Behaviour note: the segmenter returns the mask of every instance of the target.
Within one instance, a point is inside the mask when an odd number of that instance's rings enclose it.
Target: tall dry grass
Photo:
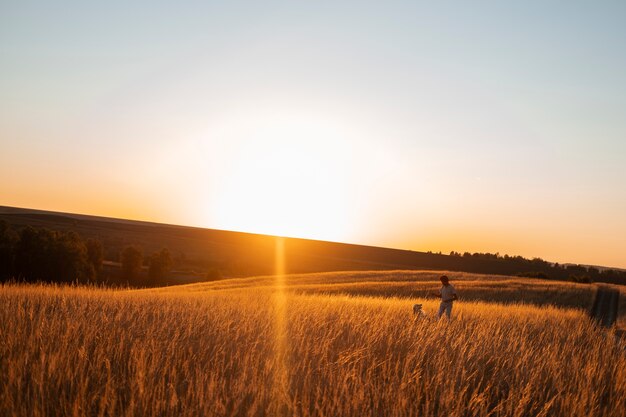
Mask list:
[[[182,289],[159,292],[121,291],[33,286],[5,286],[0,289],[0,415],[25,416],[86,415],[93,416],[274,416],[278,415],[321,416],[484,416],[488,415],[621,416],[626,399],[626,345],[611,334],[595,327],[581,311],[522,305],[504,305],[469,302],[455,304],[452,321],[417,320],[410,314],[412,301],[399,299],[297,294],[250,288],[234,291],[192,292]],[[421,300],[431,316],[437,306],[434,300]]]

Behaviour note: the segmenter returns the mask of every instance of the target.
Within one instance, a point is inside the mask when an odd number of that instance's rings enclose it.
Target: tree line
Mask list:
[[[109,262],[104,265],[104,251],[101,241],[92,238],[84,239],[74,231],[56,231],[28,226],[16,231],[0,219],[0,282],[11,280],[34,282],[94,283],[108,285],[126,285],[139,287],[165,285],[174,263],[170,252],[166,247],[145,257],[141,247],[108,248],[108,259],[118,255],[119,264],[113,265]],[[539,258],[528,259],[523,257],[486,253],[453,252],[448,255],[437,253],[422,253],[420,262],[424,268],[444,269],[477,273],[512,275],[536,278],[573,281],[586,283],[593,282],[603,282],[626,285],[626,270],[602,269],[590,266],[552,263]],[[203,279],[212,280],[221,278],[220,270],[210,267]]]
[[[71,231],[55,231],[44,228],[25,227],[16,232],[5,222],[0,220],[0,282],[11,280],[23,282],[45,282],[93,284],[123,284],[135,286],[150,286],[163,285],[163,280],[171,270],[173,264],[172,257],[168,249],[164,248],[145,258],[141,249],[135,246],[128,246],[120,252],[121,274],[103,274],[104,251],[102,243],[94,238],[83,239],[78,233]]]
[[[626,285],[626,271],[611,269],[602,269],[591,266],[553,263],[539,258],[530,259],[519,256],[513,256],[488,253],[463,253],[452,251],[449,256],[459,264],[463,264],[471,273],[473,269],[489,268],[493,273],[512,274],[525,277],[560,280],[564,280],[583,283],[602,282]]]

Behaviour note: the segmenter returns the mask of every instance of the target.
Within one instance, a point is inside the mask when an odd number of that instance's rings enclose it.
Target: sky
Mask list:
[[[626,267],[626,1],[314,1],[58,1],[0,0],[0,205],[33,208],[436,252],[486,252],[537,257],[552,261]]]

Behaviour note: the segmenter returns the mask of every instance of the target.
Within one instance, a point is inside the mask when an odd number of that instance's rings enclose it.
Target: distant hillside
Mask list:
[[[65,231],[70,230],[75,231],[85,238],[95,238],[101,241],[105,250],[105,260],[117,262],[121,249],[129,245],[139,245],[147,255],[166,246],[172,253],[175,261],[175,269],[182,271],[205,271],[211,268],[218,268],[223,276],[249,276],[274,273],[276,237],[272,236],[118,219],[86,215],[7,207],[0,206],[0,218],[17,230],[27,225]],[[591,273],[594,281],[599,281],[626,284],[626,272],[601,271],[578,266],[554,267],[551,263],[540,260],[529,260],[519,257],[500,257],[488,254],[462,254],[448,255],[294,238],[284,238],[287,273],[296,273],[359,270],[426,269],[459,271],[507,275],[523,274],[556,279],[567,279],[571,276],[579,277]]]

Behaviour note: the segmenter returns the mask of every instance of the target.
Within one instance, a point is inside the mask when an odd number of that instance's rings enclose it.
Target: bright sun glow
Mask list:
[[[223,169],[229,174],[221,177],[213,206],[216,223],[224,229],[288,236],[298,236],[328,240],[343,240],[350,234],[355,212],[350,196],[354,170],[351,153],[355,143],[352,132],[321,118],[306,117],[282,112],[280,117],[266,114],[262,117],[248,118],[236,128],[222,134],[236,150],[229,160],[230,166]]]

